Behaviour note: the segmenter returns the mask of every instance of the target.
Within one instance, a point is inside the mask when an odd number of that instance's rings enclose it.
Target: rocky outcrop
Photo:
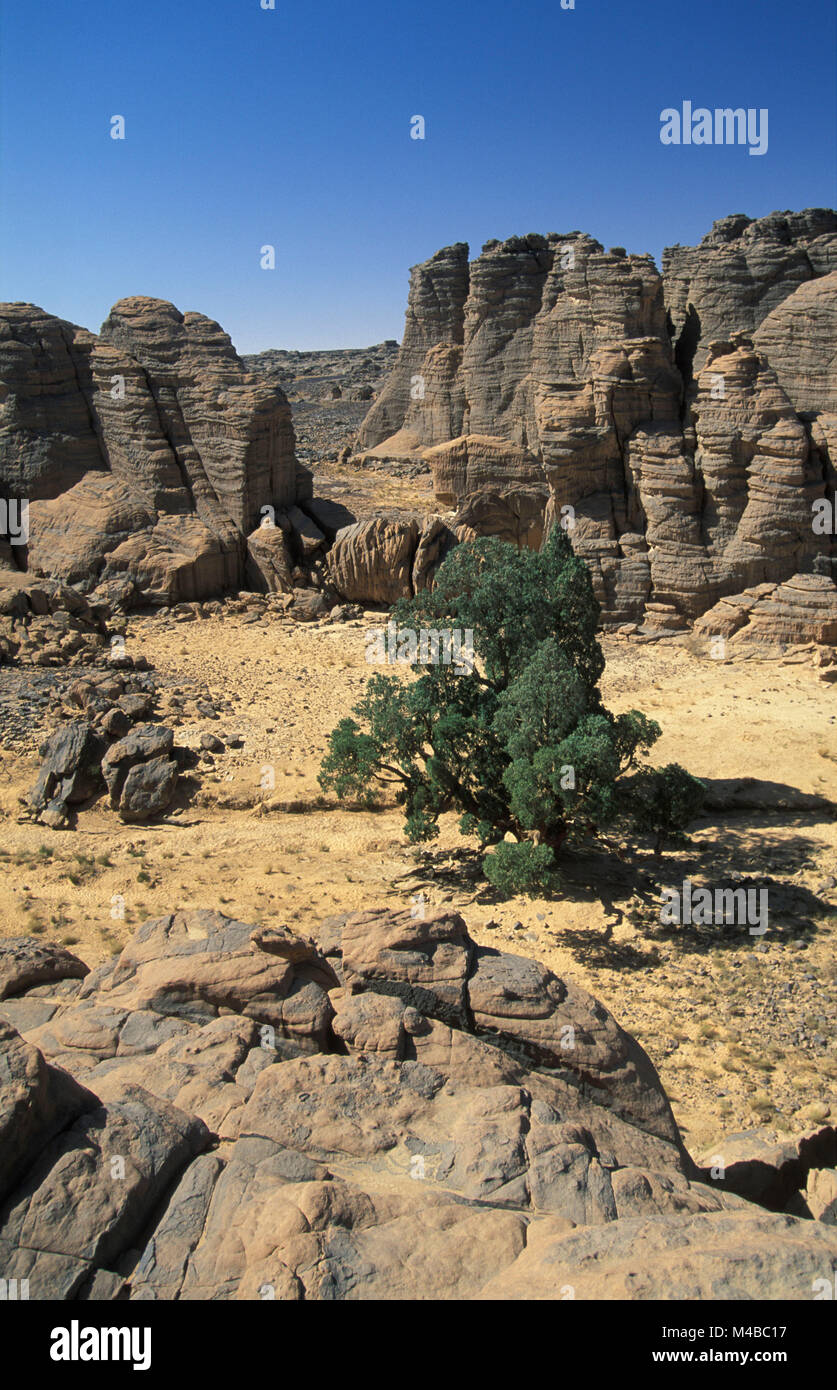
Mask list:
[[[111,608],[104,600],[92,602],[71,586],[18,572],[0,570],[0,660],[15,658],[23,665],[54,667],[85,665],[100,661],[108,651],[109,637],[118,636],[118,624],[110,626]],[[110,648],[111,657],[116,649]]]
[[[460,243],[437,252],[429,261],[412,268],[404,335],[396,364],[377,400],[364,420],[358,435],[358,448],[370,450],[404,429],[409,449],[413,415],[417,429],[416,442],[437,442],[424,438],[425,430],[434,431],[433,424],[427,424],[422,408],[427,400],[428,375],[433,385],[438,377],[442,412],[436,423],[439,442],[462,432],[453,427],[447,392],[443,385],[446,369],[449,380],[461,355],[464,332],[463,317],[469,282],[468,245]],[[428,403],[432,417],[434,397],[432,393]],[[434,354],[431,362],[425,362],[428,353]]]
[[[780,585],[763,584],[722,600],[700,618],[694,630],[710,639],[717,636],[736,642],[771,644],[815,643],[824,646],[837,647],[837,585],[827,576],[801,574]]]
[[[822,1275],[814,1273],[815,1260],[828,1260],[832,1237],[826,1226],[801,1225],[791,1217],[754,1209],[682,1215],[677,1221],[646,1217],[602,1227],[587,1226],[566,1235],[557,1235],[523,1255],[514,1265],[481,1289],[481,1299],[541,1300],[555,1296],[551,1291],[556,1274],[566,1279],[566,1298],[606,1300],[798,1300],[822,1297]],[[666,1192],[669,1202],[679,1194]],[[638,1268],[637,1250],[643,1251]]]
[[[704,364],[709,342],[736,330],[752,333],[772,311],[800,286],[837,269],[837,213],[827,209],[809,209],[799,213],[779,212],[755,220],[740,214],[719,219],[697,247],[673,246],[663,253],[663,275],[679,365],[686,376]]]
[[[779,1140],[763,1129],[725,1137],[708,1149],[698,1162],[704,1177],[717,1182],[724,1190],[735,1193],[772,1210],[798,1211],[800,1194],[808,1184],[812,1191],[820,1185],[824,1191],[827,1177],[837,1166],[837,1130],[827,1124],[794,1139]],[[824,1180],[818,1184],[815,1174],[822,1174]]]
[[[13,1028],[0,1021],[0,1051],[5,1065],[0,1073],[3,1120],[0,1137],[3,1206],[0,1210],[0,1251],[6,1280],[27,1281],[30,1298],[115,1297],[123,1282],[113,1270],[121,1255],[139,1238],[154,1206],[162,1200],[183,1169],[210,1141],[204,1124],[139,1088],[124,1087],[116,1094],[103,1083],[97,1096],[78,1085],[66,1072],[45,1063],[42,1052],[24,1041]],[[89,1292],[100,1271],[109,1271],[97,1280],[95,1295]]]
[[[94,1109],[97,1100],[67,1074],[46,1064],[41,1052],[23,1040],[5,1020],[0,1019],[0,1053],[4,1064],[0,1071],[0,1199],[4,1198],[24,1176],[42,1149],[54,1136],[86,1110]],[[9,943],[12,950],[19,949],[16,943]],[[8,970],[4,961],[3,973],[7,976]],[[9,949],[4,942],[3,955]]]
[[[77,957],[65,948],[54,943],[38,941],[30,937],[5,938],[0,956],[0,1001],[8,996],[21,994],[37,986],[54,983],[64,979],[83,979],[89,972],[88,967]]]
[[[837,374],[837,213],[815,209],[754,219],[736,215],[717,222],[699,245],[667,250],[661,275],[649,256],[609,250],[579,231],[490,241],[470,264],[465,244],[449,246],[412,271],[404,337],[395,364],[357,433],[358,463],[432,470],[437,499],[453,516],[422,521],[354,518],[336,503],[312,503],[310,476],[296,464],[289,407],[278,382],[311,372],[313,395],[343,390],[329,376],[334,364],[258,356],[259,372],[249,372],[216,322],[155,299],[131,298],[114,306],[98,337],[25,304],[0,309],[0,485],[12,499],[30,498],[28,546],[0,536],[0,562],[82,587],[125,585],[138,601],[191,602],[246,583],[268,593],[333,588],[350,602],[388,603],[431,582],[434,567],[453,542],[487,534],[535,547],[559,520],[590,567],[606,622],[680,631],[723,597],[802,574],[837,571]],[[395,347],[375,360],[360,358],[356,370],[378,372]],[[830,508],[828,524],[814,524],[817,503]]]
[[[836,270],[830,274],[804,283],[764,318],[754,336],[756,348],[768,357],[787,396],[807,424],[831,509],[831,536],[837,538],[837,508],[834,501],[837,488],[837,274]]]
[[[69,693],[70,704],[84,716],[59,725],[40,746],[41,765],[35,785],[23,802],[24,814],[56,829],[68,828],[73,809],[108,790],[110,806],[126,824],[154,819],[170,808],[178,788],[181,768],[195,765],[195,755],[185,748],[175,748],[173,730],[160,723],[145,722],[154,713],[155,693],[151,677],[122,677],[118,672],[107,672],[73,685]]]
[[[0,1007],[1,1111],[21,1120],[0,1127],[3,1181],[0,1240],[5,1278],[29,1279],[29,1299],[331,1300],[516,1298],[811,1299],[820,1277],[837,1259],[827,1142],[806,1142],[790,1156],[810,1203],[797,1215],[766,1210],[741,1196],[732,1149],[725,1186],[695,1167],[684,1148],[652,1062],[598,1001],[531,960],[476,946],[460,916],[444,911],[419,920],[406,911],[381,908],[328,919],[307,938],[282,927],[253,927],[210,912],[187,912],[144,923],[119,956],[81,979],[47,949],[33,977],[21,968],[22,943],[0,944],[0,975],[12,984]]]
[[[436,498],[441,503],[452,506],[468,495],[484,490],[543,485],[543,474],[540,466],[525,449],[514,447],[506,440],[481,436],[462,436],[428,450],[427,458],[432,470]]]
[[[285,528],[278,524],[264,522],[247,537],[248,580],[253,587],[269,593],[290,593],[293,589],[293,579],[294,561],[289,542],[289,526]]]
[[[131,579],[140,594],[159,602],[201,598],[243,582],[246,536],[260,521],[262,506],[291,506],[305,488],[297,474],[289,407],[279,386],[246,371],[220,325],[198,313],[181,313],[166,301],[137,297],[115,304],[98,337],[30,305],[13,304],[0,307],[0,379],[4,384],[0,425],[0,486],[9,497],[30,499],[28,548],[24,553],[29,570],[90,588],[117,575]]]
[[[416,521],[402,522],[375,518],[346,527],[340,531],[328,556],[328,577],[337,590],[346,600],[389,604],[412,593],[411,577],[419,539],[419,526]]]
[[[821,473],[814,461],[806,431],[768,365],[744,335],[733,335],[731,340],[710,344],[709,355],[690,392],[684,435],[667,425],[650,429],[640,423],[626,444],[627,468],[639,509],[632,524],[643,531],[648,547],[652,598],[693,619],[717,596],[772,579],[785,578],[812,565],[823,544],[812,525],[812,503],[823,487]]]
[[[762,583],[787,581],[835,558],[835,536],[812,525],[814,502],[834,499],[833,451],[837,436],[835,348],[836,214],[823,209],[759,219],[724,218],[698,247],[667,251],[662,276],[649,257],[609,251],[581,232],[490,242],[468,267],[463,246],[450,247],[413,271],[405,336],[397,365],[358,436],[358,446],[384,458],[419,457],[431,465],[438,502],[461,511],[449,524],[460,539],[491,533],[520,545],[534,545],[559,519],[590,566],[606,621],[681,629],[722,597]],[[546,507],[532,506],[537,489],[546,490]]]

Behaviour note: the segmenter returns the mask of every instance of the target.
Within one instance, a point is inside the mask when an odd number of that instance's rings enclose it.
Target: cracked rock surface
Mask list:
[[[832,1225],[834,1132],[826,1128],[789,1154],[749,1154],[739,1145],[725,1186],[697,1167],[684,1149],[658,1076],[647,1056],[604,1007],[579,987],[525,958],[475,945],[460,914],[441,910],[422,919],[382,907],[331,918],[305,937],[280,926],[252,926],[209,911],[182,912],[144,923],[119,956],[80,979],[81,963],[50,943],[0,942],[0,964],[9,998],[0,1007],[0,1090],[9,1124],[0,1125],[4,1183],[0,1213],[0,1248],[8,1277],[28,1278],[31,1298],[233,1299],[710,1298],[811,1298],[813,1281],[837,1265],[837,1234]],[[769,1210],[747,1196],[774,1193],[777,1183],[792,1190],[798,1212]],[[49,1014],[26,1010],[28,992]]]

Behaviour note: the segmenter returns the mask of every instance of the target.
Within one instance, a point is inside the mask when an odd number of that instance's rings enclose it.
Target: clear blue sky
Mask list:
[[[27,300],[96,331],[113,301],[135,293],[162,297],[217,318],[243,353],[267,347],[362,346],[401,335],[409,266],[456,240],[469,241],[474,256],[486,239],[519,233],[586,230],[603,242],[659,256],[664,244],[696,242],[718,216],[835,203],[835,0],[706,0],[688,5],[659,0],[578,0],[570,12],[556,0],[519,5],[495,0],[277,0],[274,12],[247,0],[4,0],[0,25],[0,300]],[[686,99],[697,105],[769,108],[769,150],[760,158],[739,147],[663,147],[659,112]],[[276,245],[276,271],[259,268],[259,248]],[[125,116],[126,140],[110,139],[112,115]],[[426,140],[410,139],[410,117],[426,119]]]

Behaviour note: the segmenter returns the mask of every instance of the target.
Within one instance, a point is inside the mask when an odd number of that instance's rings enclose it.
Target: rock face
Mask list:
[[[675,246],[664,251],[663,264],[667,303],[681,362],[688,369],[690,356],[695,367],[703,365],[708,343],[734,329],[752,333],[777,306],[802,285],[837,269],[837,213],[831,210],[811,209],[798,213],[776,213],[754,220],[740,214],[718,219],[697,247]]]
[[[802,284],[763,319],[754,335],[756,348],[768,357],[786,394],[807,424],[832,506],[832,534],[837,536],[837,511],[833,508],[837,482],[837,270],[829,274]]]
[[[442,349],[433,360],[439,379],[439,396],[451,427],[449,393],[443,385],[447,371],[448,379],[454,374],[459,360],[464,336],[464,308],[469,285],[468,244],[460,243],[437,252],[429,261],[412,269],[404,335],[396,364],[384,388],[362,424],[357,442],[361,449],[375,447],[404,429],[406,434],[411,434],[410,425],[416,424],[416,442],[433,443],[424,435],[439,430],[439,441],[458,435],[462,430],[450,427],[444,433],[444,417],[434,422],[432,397],[427,419],[421,409],[427,396],[427,379],[436,380],[425,358],[437,348]],[[423,391],[425,400],[418,399]]]
[[[837,646],[837,587],[826,576],[801,574],[781,585],[763,584],[722,600],[700,618],[694,629],[708,637],[719,636],[737,642],[753,642],[765,644],[811,642],[826,646]]]
[[[837,553],[834,530],[813,527],[814,503],[833,503],[837,436],[837,214],[822,209],[759,219],[724,218],[696,248],[676,247],[665,253],[663,276],[649,257],[609,251],[581,232],[489,242],[469,266],[465,246],[452,246],[413,270],[406,329],[397,365],[359,432],[358,447],[385,458],[422,457],[431,465],[438,501],[461,511],[450,525],[459,538],[494,533],[519,544],[533,545],[560,519],[589,565],[606,620],[680,629],[727,594],[829,568]],[[542,491],[545,506],[533,505],[532,491]]]
[[[120,955],[79,981],[79,964],[54,948],[1,943],[0,1092],[12,1124],[0,1123],[0,1246],[5,1277],[29,1280],[29,1299],[169,1299],[765,1298],[809,1299],[837,1258],[837,1233],[833,1226],[833,1130],[804,1141],[780,1171],[800,1213],[768,1211],[741,1196],[744,1168],[731,1153],[725,1188],[697,1169],[682,1146],[667,1098],[649,1059],[599,1002],[531,960],[475,946],[460,915],[446,911],[417,920],[407,912],[380,908],[327,920],[307,939],[281,927],[252,927],[211,912],[187,912],[144,923]]]
[[[243,581],[247,534],[259,523],[261,506],[286,507],[305,491],[304,479],[298,479],[289,409],[280,387],[246,371],[220,325],[197,313],[182,314],[166,301],[137,297],[116,303],[98,337],[27,304],[0,305],[0,379],[4,383],[0,426],[0,483],[9,497],[30,499],[28,569],[88,588],[119,575],[132,580],[140,594],[157,601],[202,598]]]

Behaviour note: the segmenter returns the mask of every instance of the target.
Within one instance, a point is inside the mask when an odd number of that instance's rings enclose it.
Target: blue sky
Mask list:
[[[557,0],[520,6],[488,0],[374,0],[359,4],[277,0],[273,12],[250,0],[3,0],[0,36],[0,300],[29,300],[96,331],[114,300],[133,294],[160,296],[219,320],[242,353],[268,347],[362,346],[401,335],[409,267],[448,243],[467,240],[474,256],[486,239],[522,233],[585,230],[602,241],[659,256],[664,244],[697,242],[719,215],[834,205],[836,174],[835,0],[705,0],[676,6],[669,0],[577,0],[570,11]],[[698,105],[768,108],[769,152],[751,157],[745,147],[663,147],[659,113],[687,99]],[[265,243],[276,246],[276,270],[261,270],[258,253]],[[410,118],[420,113],[426,120],[426,140],[410,139]],[[126,140],[110,139],[111,116],[125,116]]]

